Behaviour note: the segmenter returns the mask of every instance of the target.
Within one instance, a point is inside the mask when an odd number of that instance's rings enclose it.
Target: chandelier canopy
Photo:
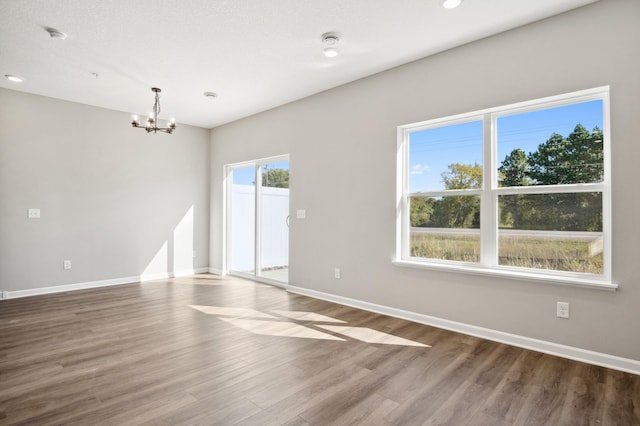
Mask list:
[[[174,118],[167,122],[167,127],[158,127],[158,117],[161,111],[159,99],[160,88],[153,88],[151,89],[155,94],[155,102],[153,107],[153,111],[150,113],[145,125],[141,125],[139,121],[137,116],[133,116],[132,126],[138,128],[144,129],[148,133],[152,132],[157,133],[158,131],[167,133],[171,134],[176,128]]]

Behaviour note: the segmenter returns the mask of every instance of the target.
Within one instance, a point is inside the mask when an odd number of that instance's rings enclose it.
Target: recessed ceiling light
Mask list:
[[[337,56],[339,52],[336,46],[339,44],[340,39],[337,33],[333,32],[328,32],[321,35],[321,39],[323,44],[327,47],[323,50],[323,54],[327,57],[332,58]]]
[[[463,0],[443,0],[442,2],[442,6],[447,9],[451,9],[460,6]]]
[[[66,34],[54,28],[49,27],[47,27],[43,29],[49,33],[49,34],[51,38],[53,38],[63,40],[67,38]]]
[[[339,53],[337,48],[326,48],[323,50],[323,54],[327,57],[332,58],[337,56],[338,54]]]
[[[10,81],[18,83],[24,81],[23,78],[13,75],[6,74],[5,77],[6,78]]]
[[[207,97],[215,98],[218,97],[218,94],[214,92],[206,91],[208,92],[204,92],[204,96]]]

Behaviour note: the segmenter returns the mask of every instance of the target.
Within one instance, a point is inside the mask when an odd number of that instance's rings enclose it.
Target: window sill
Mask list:
[[[618,285],[609,281],[604,280],[570,277],[559,275],[543,274],[517,271],[511,270],[486,268],[479,266],[459,265],[444,263],[426,262],[402,260],[394,260],[392,263],[396,266],[401,267],[455,272],[466,274],[496,277],[508,278],[520,280],[540,282],[547,284],[571,286],[611,291],[618,290]]]

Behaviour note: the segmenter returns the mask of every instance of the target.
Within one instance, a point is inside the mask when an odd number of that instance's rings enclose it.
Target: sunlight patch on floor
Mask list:
[[[345,321],[312,312],[302,311],[271,310],[270,312],[294,321],[304,321],[305,325],[298,324],[294,322],[287,321],[260,311],[248,308],[221,307],[196,305],[187,305],[190,307],[208,315],[213,315],[221,320],[255,334],[259,335],[345,341],[342,337],[347,337],[367,343],[378,344],[408,346],[429,348],[431,346],[369,328],[320,324],[321,323],[346,323]],[[332,333],[332,335],[319,330],[317,328],[325,330]]]
[[[326,340],[333,340],[344,341],[344,339],[316,330],[297,324],[291,322],[254,320],[243,319],[219,318],[222,320],[252,333],[261,335],[287,337],[306,338]]]
[[[345,321],[340,320],[323,315],[312,312],[300,311],[289,311],[277,310],[273,310],[269,312],[275,313],[281,316],[300,321],[313,321],[320,322],[341,323],[345,323]]]
[[[189,305],[190,307],[206,314],[220,316],[229,316],[237,318],[251,317],[256,318],[260,318],[277,319],[273,316],[253,309],[245,308],[221,307],[210,306],[194,305]]]
[[[399,337],[365,327],[334,326],[332,325],[317,325],[317,327],[336,333],[356,339],[367,343],[395,345],[423,347],[429,347],[431,346]]]

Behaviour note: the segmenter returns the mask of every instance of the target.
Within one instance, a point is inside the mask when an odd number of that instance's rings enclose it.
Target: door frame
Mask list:
[[[289,173],[290,171],[290,154],[285,154],[241,162],[224,164],[223,193],[223,275],[231,275],[249,279],[284,288],[288,287],[288,282],[284,282],[271,279],[258,275],[258,271],[262,271],[261,264],[261,242],[262,234],[261,230],[262,194],[262,176],[261,169],[266,164],[285,161],[289,161]],[[253,167],[255,172],[254,211],[254,274],[238,271],[231,270],[232,256],[232,223],[233,219],[231,198],[233,181],[232,176],[233,170],[239,169]],[[290,255],[287,254],[287,268],[288,266]],[[288,207],[290,215],[291,207],[290,202]]]

